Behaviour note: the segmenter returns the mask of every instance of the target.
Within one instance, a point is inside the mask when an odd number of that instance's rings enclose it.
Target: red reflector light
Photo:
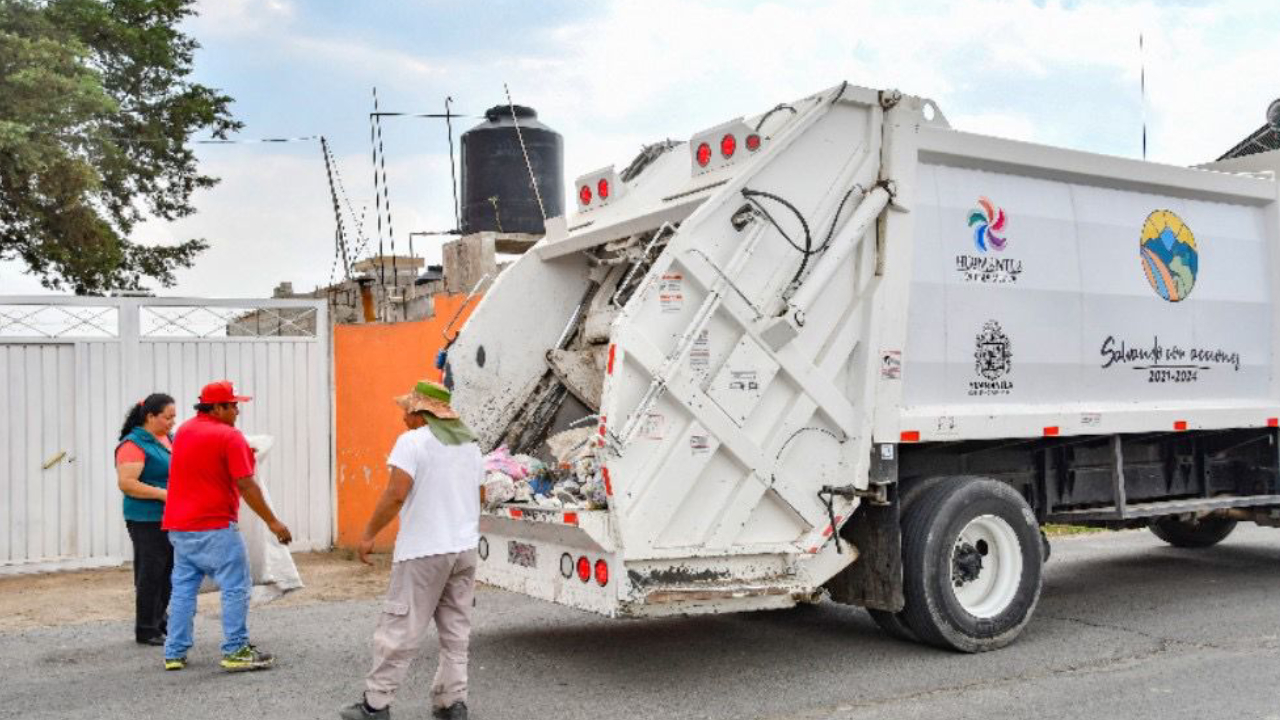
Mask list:
[[[760,136],[756,134],[751,134],[746,139],[745,143],[748,150],[752,152],[756,151],[760,148],[761,142]]]
[[[920,439],[920,432],[915,430],[901,431],[901,442],[918,442]]]
[[[563,515],[563,523],[577,526],[579,521],[577,512],[565,512]]]
[[[586,205],[590,203],[592,199],[592,192],[589,186],[585,185],[580,188],[579,195],[579,199],[582,205]]]
[[[1175,421],[1173,426],[1175,431],[1183,431],[1187,430],[1187,422],[1182,420],[1178,420],[1180,421]]]
[[[1268,418],[1267,423],[1268,427],[1280,427],[1280,418]]]
[[[731,134],[725,134],[720,143],[720,151],[723,157],[728,158],[732,157],[736,150],[737,144],[736,138]]]
[[[597,184],[597,194],[602,201],[609,197],[610,189],[608,180],[601,178]]]
[[[577,566],[577,573],[580,580],[585,583],[588,582],[591,576],[592,570],[590,562],[584,555],[578,559]]]
[[[699,145],[696,150],[696,159],[699,166],[706,167],[709,163],[711,159],[711,150],[710,145],[704,142]]]
[[[1058,436],[1060,432],[1059,426],[1049,426],[1042,429],[1045,436]]]
[[[603,560],[597,560],[594,567],[594,573],[595,579],[598,585],[603,586],[607,585],[609,577],[609,573],[607,563]]]

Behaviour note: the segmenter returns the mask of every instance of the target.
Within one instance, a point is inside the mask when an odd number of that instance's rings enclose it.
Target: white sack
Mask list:
[[[250,598],[250,605],[259,605],[271,602],[288,593],[304,586],[290,552],[267,527],[265,522],[242,500],[239,515],[238,527],[245,543],[249,560],[252,587]],[[255,455],[255,463],[259,465],[268,453],[274,442],[273,437],[268,435],[245,436]],[[257,474],[257,479],[267,506],[272,506],[269,490],[261,475]],[[205,577],[200,588],[200,592],[209,592],[218,588],[211,578]]]

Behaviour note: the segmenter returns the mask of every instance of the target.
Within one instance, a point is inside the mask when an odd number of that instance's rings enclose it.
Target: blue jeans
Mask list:
[[[247,551],[236,524],[232,524],[225,529],[189,532],[169,531],[168,538],[174,549],[174,563],[171,581],[172,588],[169,607],[168,635],[165,646],[165,658],[183,658],[193,643],[193,628],[199,588],[204,577],[210,576],[221,590],[221,614],[224,638],[221,648],[223,655],[232,653],[249,643],[247,620],[251,582]]]

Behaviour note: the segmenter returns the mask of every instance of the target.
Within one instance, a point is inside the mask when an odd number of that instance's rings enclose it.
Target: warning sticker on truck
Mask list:
[[[665,314],[679,313],[682,309],[684,301],[683,286],[683,275],[679,273],[667,273],[662,275],[658,287],[660,306],[661,312]]]
[[[704,327],[696,336],[689,354],[689,365],[690,369],[696,372],[706,373],[709,369],[710,361],[710,353],[709,330]]]
[[[642,437],[653,440],[661,440],[665,435],[665,416],[658,413],[647,413],[643,419],[640,431]]]
[[[900,350],[887,350],[882,353],[881,364],[881,378],[885,380],[899,380],[901,376],[902,360]]]

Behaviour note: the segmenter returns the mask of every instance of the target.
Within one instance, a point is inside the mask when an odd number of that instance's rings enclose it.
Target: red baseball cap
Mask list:
[[[224,380],[207,384],[202,390],[199,397],[199,402],[203,404],[212,404],[246,402],[251,400],[251,396],[240,396],[236,395],[232,382],[228,380]]]

